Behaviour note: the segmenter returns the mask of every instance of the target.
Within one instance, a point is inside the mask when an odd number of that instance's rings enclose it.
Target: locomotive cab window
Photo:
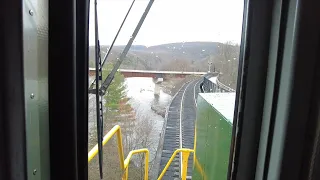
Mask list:
[[[320,13],[320,2],[309,0],[243,0],[78,0],[61,2],[52,0],[2,0],[0,4],[1,10],[0,47],[0,75],[3,85],[0,89],[0,180],[51,179],[89,180],[100,179],[153,179],[234,180],[319,179],[319,139],[320,65],[319,61]]]
[[[89,157],[88,166],[89,179],[96,179],[100,176],[109,179],[123,178],[136,179],[172,179],[176,178],[189,179],[227,179],[233,123],[241,38],[243,11],[243,2],[235,0],[222,1],[218,0],[214,1],[205,0],[197,1],[168,0],[154,1],[143,0],[137,1],[111,1],[91,1],[90,12],[89,35],[89,97]],[[123,140],[105,140],[112,137]],[[106,21],[106,16],[112,18]]]

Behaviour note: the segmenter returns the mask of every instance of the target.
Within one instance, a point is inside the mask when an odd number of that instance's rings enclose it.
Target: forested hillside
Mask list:
[[[178,43],[174,43],[151,46],[135,45],[131,47],[126,59],[121,66],[121,68],[126,69],[156,70],[188,71],[209,71],[209,62],[211,65],[211,71],[215,70],[221,73],[219,79],[228,86],[235,88],[237,75],[239,51],[239,45],[228,42],[227,43],[209,42],[182,42]],[[108,62],[115,62],[124,48],[124,46],[114,46],[108,59]],[[94,67],[94,48],[92,45],[89,49],[89,63],[90,67]],[[108,49],[108,46],[101,46],[101,56],[104,57]]]

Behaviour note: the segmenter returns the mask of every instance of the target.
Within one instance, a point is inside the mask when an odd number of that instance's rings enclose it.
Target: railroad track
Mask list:
[[[194,80],[183,85],[173,99],[168,109],[167,121],[165,129],[164,140],[160,163],[160,172],[162,171],[171,156],[176,149],[181,148],[187,148],[194,149],[194,131],[196,115],[196,97],[199,91],[199,80]],[[174,160],[163,178],[165,180],[179,179],[180,177],[181,162],[180,153]],[[191,179],[192,174],[193,154],[190,154],[189,158],[188,167],[188,179]]]

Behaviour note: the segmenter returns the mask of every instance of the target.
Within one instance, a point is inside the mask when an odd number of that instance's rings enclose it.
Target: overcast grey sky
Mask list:
[[[145,45],[149,46],[174,42],[201,41],[209,41],[220,42],[231,41],[239,43],[241,36],[243,5],[243,0],[155,0],[151,9],[133,44]],[[99,31],[100,41],[101,45],[110,45],[128,9],[133,0],[98,0],[98,9]],[[136,0],[127,20],[116,42],[117,45],[125,45],[128,41],[144,10],[149,0]],[[89,34],[89,41],[90,45],[94,45],[94,11],[93,0],[91,0]]]

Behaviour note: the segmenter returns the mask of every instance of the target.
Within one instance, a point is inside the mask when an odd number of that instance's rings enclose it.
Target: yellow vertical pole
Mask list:
[[[122,176],[121,180],[126,180],[126,171],[124,171]]]
[[[126,172],[125,175],[126,173],[125,177],[126,179],[124,180],[128,180],[128,169],[129,167],[126,168]]]
[[[145,151],[145,173],[144,180],[148,180],[148,170],[149,156],[149,151]]]
[[[119,128],[117,132],[118,149],[119,157],[120,165],[122,170],[125,170],[124,163],[124,156],[122,144],[122,138],[120,126],[119,127]]]
[[[195,130],[194,128],[195,131],[194,136],[195,134],[194,139],[194,149],[193,158],[193,162],[195,162],[196,158],[196,143],[197,137],[197,133],[196,129],[197,131],[197,127],[195,124]],[[195,164],[196,163],[193,163],[193,168]]]
[[[123,180],[127,180],[128,178],[128,167],[126,167],[123,174],[121,179]]]
[[[182,180],[186,180],[187,172],[188,163],[188,159],[190,152],[188,151],[182,151],[182,165],[181,178]]]

